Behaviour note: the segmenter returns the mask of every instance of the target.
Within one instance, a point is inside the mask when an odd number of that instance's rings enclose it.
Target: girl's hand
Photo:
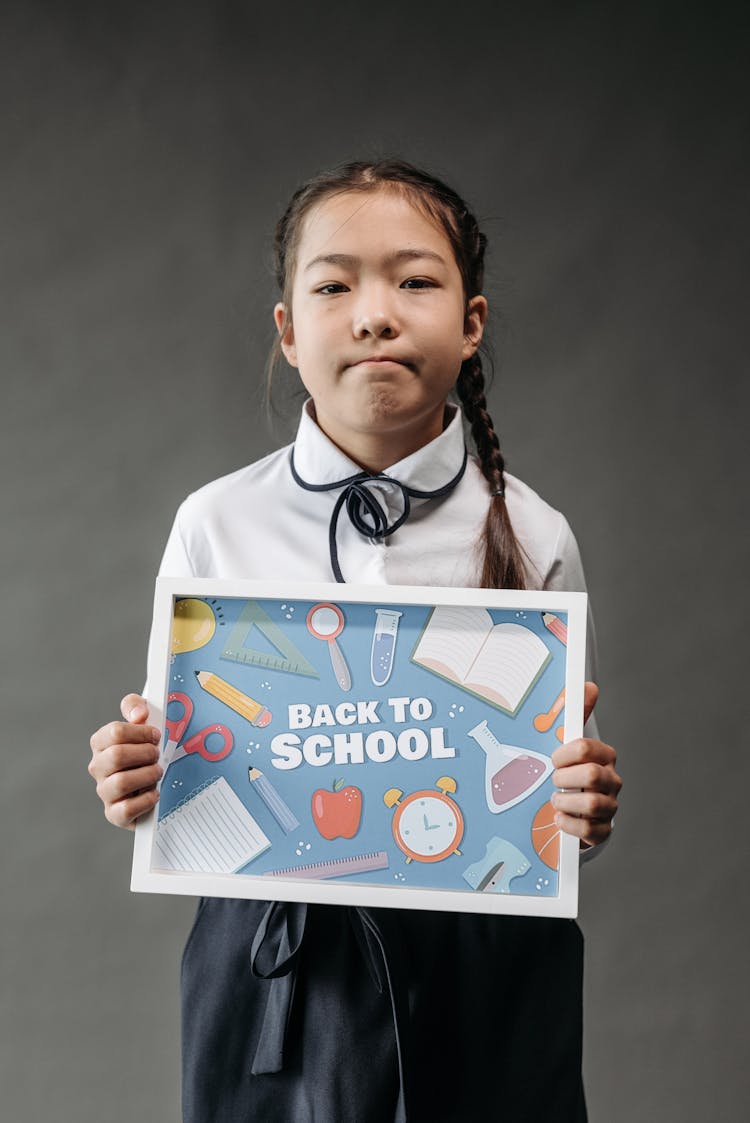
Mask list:
[[[129,694],[121,701],[121,712],[128,721],[114,721],[102,727],[93,734],[90,741],[92,757],[87,769],[96,782],[96,791],[104,805],[104,814],[108,821],[119,827],[134,829],[135,820],[155,806],[160,795],[155,787],[163,772],[158,763],[160,731],[146,723],[149,710],[144,699],[136,694]]]
[[[618,807],[617,797],[623,783],[615,770],[616,754],[614,748],[600,741],[585,737],[567,743],[556,749],[551,758],[556,770],[552,776],[552,783],[561,790],[553,795],[551,801],[556,810],[555,821],[563,831],[579,838],[583,848],[601,843],[610,835],[614,817]],[[584,707],[584,722],[588,720],[595,706],[599,691],[594,682],[587,682],[585,686]]]

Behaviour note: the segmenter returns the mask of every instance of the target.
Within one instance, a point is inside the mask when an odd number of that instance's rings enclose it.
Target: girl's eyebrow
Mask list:
[[[434,251],[424,248],[408,248],[399,250],[387,255],[383,260],[383,265],[388,266],[411,260],[423,259],[432,260],[445,266],[445,259]],[[353,255],[337,253],[319,255],[310,260],[303,269],[307,271],[319,264],[330,264],[345,267],[355,267],[361,264],[361,258]]]

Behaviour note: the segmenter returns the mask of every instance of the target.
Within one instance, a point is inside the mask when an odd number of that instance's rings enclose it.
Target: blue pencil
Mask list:
[[[284,832],[289,833],[300,825],[298,820],[272,784],[258,768],[252,767],[248,771],[249,780],[265,803]]]

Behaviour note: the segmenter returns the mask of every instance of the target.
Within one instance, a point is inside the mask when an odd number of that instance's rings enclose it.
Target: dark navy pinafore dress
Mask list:
[[[576,923],[568,920],[237,900],[202,899],[184,954],[182,967],[183,1123],[490,1123],[583,1123],[586,1119],[581,1073],[582,1001],[582,935]]]

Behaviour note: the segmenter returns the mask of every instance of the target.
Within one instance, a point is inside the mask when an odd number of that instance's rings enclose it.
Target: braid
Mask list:
[[[456,388],[465,415],[470,425],[482,472],[489,486],[491,497],[484,533],[485,548],[481,581],[481,587],[520,589],[526,588],[526,573],[522,550],[515,536],[505,502],[504,462],[497,435],[487,408],[484,377],[480,355],[476,353],[462,364]]]

